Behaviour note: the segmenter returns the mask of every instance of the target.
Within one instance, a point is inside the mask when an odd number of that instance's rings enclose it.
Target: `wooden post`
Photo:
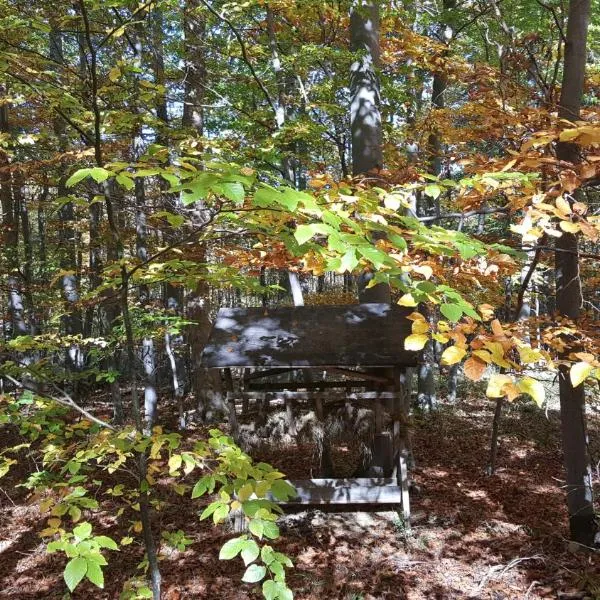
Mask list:
[[[399,368],[394,368],[394,385],[397,395],[394,400],[393,417],[393,436],[394,440],[393,444],[397,454],[396,474],[397,480],[400,490],[402,513],[406,526],[410,526],[410,504],[409,493],[407,460],[408,454],[406,443],[407,431],[406,433],[408,412],[410,401],[407,397],[407,390],[404,379],[405,377],[405,371]]]
[[[235,398],[233,394],[234,390],[233,385],[233,380],[230,367],[223,370],[224,373],[225,388],[227,392],[227,400],[229,412],[229,423],[232,437],[237,440],[238,432],[238,426],[236,413]]]

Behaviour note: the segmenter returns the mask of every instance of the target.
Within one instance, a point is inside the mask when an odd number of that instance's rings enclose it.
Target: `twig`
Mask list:
[[[70,395],[60,388],[53,382],[49,381],[50,384],[60,393],[61,397],[44,394],[46,396],[57,403],[72,409],[79,413],[87,419],[105,428],[115,431],[117,429],[110,424],[96,417],[80,406],[74,401]],[[34,392],[38,392],[35,387],[26,385],[9,375],[3,375],[15,385],[20,388]]]
[[[543,561],[544,557],[540,555],[535,555],[530,557],[519,557],[512,560],[507,565],[498,565],[490,567],[488,571],[482,579],[475,591],[470,594],[471,598],[477,597],[486,586],[491,579],[497,579],[501,577],[513,568],[522,562],[533,560],[539,560]]]

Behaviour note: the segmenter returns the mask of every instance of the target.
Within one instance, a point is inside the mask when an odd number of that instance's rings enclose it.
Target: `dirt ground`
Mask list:
[[[411,495],[413,518],[410,529],[394,512],[330,514],[314,511],[286,516],[281,523],[283,537],[276,545],[294,559],[295,566],[288,581],[298,600],[461,599],[600,599],[600,554],[574,547],[568,543],[558,418],[554,412],[548,414],[528,405],[509,406],[502,424],[497,474],[485,475],[493,404],[487,400],[470,401],[415,418],[414,452],[417,463]],[[168,600],[201,599],[243,600],[260,598],[259,589],[239,582],[244,570],[241,561],[218,561],[218,550],[232,532],[197,519],[198,503],[165,491],[170,503],[156,516],[156,531],[182,529],[195,542],[182,552],[161,546],[164,599]],[[62,577],[64,558],[47,554],[39,534],[45,524],[36,506],[28,504],[26,490],[15,487],[14,475],[0,480],[0,600],[69,599]],[[141,547],[135,543],[119,552],[110,552],[104,591],[83,582],[72,598],[117,599],[125,581],[139,573],[137,566],[144,556]],[[310,466],[305,452],[290,444],[262,452],[259,458],[270,462],[291,477],[306,477]],[[114,501],[101,502],[102,511],[92,519],[96,531],[120,539],[129,523],[117,529]],[[593,410],[590,419],[591,452],[596,461],[600,458],[600,418]]]

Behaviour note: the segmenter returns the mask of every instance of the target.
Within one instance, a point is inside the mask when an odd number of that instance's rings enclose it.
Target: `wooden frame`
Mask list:
[[[349,306],[330,306],[263,309],[221,309],[203,353],[202,365],[222,370],[233,437],[238,433],[237,401],[241,401],[243,413],[248,413],[250,400],[261,401],[260,409],[264,411],[264,401],[282,400],[292,423],[294,403],[311,401],[318,420],[324,420],[326,406],[342,401],[356,403],[373,409],[375,416],[375,451],[392,472],[392,477],[363,477],[351,479],[322,478],[290,481],[299,495],[282,504],[289,510],[317,507],[330,510],[345,510],[399,506],[407,523],[410,517],[406,442],[402,429],[408,413],[408,401],[402,375],[404,368],[417,365],[419,353],[404,350],[404,338],[411,333],[411,323],[406,317],[411,310],[387,304],[365,304]],[[235,389],[231,368],[242,368],[241,389]],[[391,431],[384,431],[384,412],[391,416]],[[296,381],[283,381],[276,378],[296,372]],[[335,380],[327,379],[328,374],[337,376]]]

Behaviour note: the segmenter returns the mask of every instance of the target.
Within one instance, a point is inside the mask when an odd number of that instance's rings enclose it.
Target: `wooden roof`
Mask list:
[[[405,318],[412,310],[395,305],[383,304],[361,304],[339,306],[312,306],[288,308],[224,308],[219,311],[202,357],[202,365],[209,368],[247,367],[291,367],[300,368],[323,367],[383,367],[416,365],[418,353],[405,351],[404,340],[411,332],[411,321]]]

